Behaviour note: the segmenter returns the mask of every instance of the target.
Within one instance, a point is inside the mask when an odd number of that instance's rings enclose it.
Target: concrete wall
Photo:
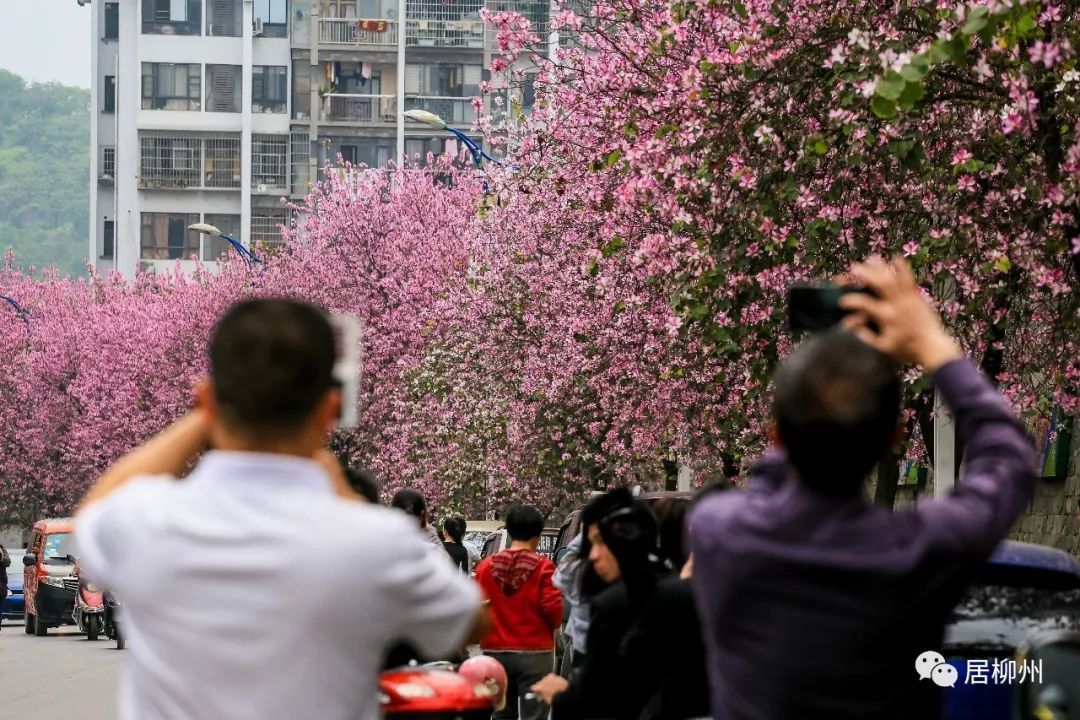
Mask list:
[[[1074,427],[1068,478],[1063,482],[1039,482],[1032,504],[1026,513],[1014,527],[1011,537],[1017,540],[1042,544],[1061,549],[1080,557],[1080,522],[1076,515],[1077,504],[1080,500],[1080,422]]]
[[[1080,500],[1080,423],[1075,423],[1073,433],[1069,474],[1065,481],[1038,481],[1034,498],[1028,509],[1013,527],[1010,538],[1019,541],[1035,543],[1064,550],[1080,558],[1080,522],[1076,515],[1077,504]],[[933,497],[933,478],[922,492],[916,492],[915,488],[900,486],[897,491],[894,507],[898,509],[910,507]],[[869,496],[873,497],[874,485],[872,480],[868,487]]]

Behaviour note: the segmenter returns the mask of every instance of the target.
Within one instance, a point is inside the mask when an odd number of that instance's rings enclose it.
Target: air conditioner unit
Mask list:
[[[261,18],[255,18],[253,21],[253,36],[259,36],[263,35],[264,31],[264,20]]]

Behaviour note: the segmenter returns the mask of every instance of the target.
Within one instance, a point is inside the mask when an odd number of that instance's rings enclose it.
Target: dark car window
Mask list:
[[[53,533],[45,536],[42,553],[42,561],[46,564],[69,564],[73,558],[78,556],[74,533]]]

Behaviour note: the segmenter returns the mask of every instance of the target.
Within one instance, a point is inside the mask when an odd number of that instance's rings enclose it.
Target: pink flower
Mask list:
[[[971,176],[966,174],[957,179],[957,187],[959,191],[971,191],[975,190],[976,184],[975,179]]]
[[[963,164],[972,159],[972,154],[966,149],[960,149],[954,153],[952,160],[952,165],[955,167]]]
[[[1002,113],[1002,130],[1003,134],[1007,135],[1023,127],[1024,121],[1022,116],[1014,112],[1006,111]]]
[[[906,257],[911,257],[917,254],[921,246],[917,242],[912,240],[903,245],[902,249],[903,253]]]

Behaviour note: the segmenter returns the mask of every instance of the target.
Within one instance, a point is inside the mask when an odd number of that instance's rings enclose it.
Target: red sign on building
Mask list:
[[[358,23],[358,30],[363,31],[382,33],[387,31],[388,27],[388,22],[384,20],[360,20]]]

